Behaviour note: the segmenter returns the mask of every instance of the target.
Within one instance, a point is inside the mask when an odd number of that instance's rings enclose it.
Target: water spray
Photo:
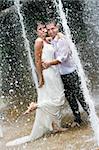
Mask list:
[[[54,3],[57,9],[57,11],[60,17],[60,20],[63,26],[64,32],[68,41],[70,48],[72,51],[74,59],[75,57],[75,62],[77,66],[77,71],[79,76],[81,80],[81,86],[85,99],[88,104],[90,109],[90,113],[89,117],[92,129],[93,129],[95,136],[95,138],[97,142],[97,143],[99,147],[99,119],[97,115],[96,116],[96,112],[95,109],[94,104],[91,97],[90,96],[89,91],[86,84],[86,80],[84,79],[86,79],[85,75],[81,62],[79,58],[79,55],[76,48],[75,44],[73,43],[69,27],[67,23],[67,20],[65,14],[63,10],[63,6],[61,0],[54,0]]]

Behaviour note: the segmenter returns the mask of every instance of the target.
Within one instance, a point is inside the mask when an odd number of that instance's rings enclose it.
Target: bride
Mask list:
[[[32,140],[35,140],[41,137],[46,133],[50,131],[54,132],[58,132],[65,131],[68,129],[60,127],[61,117],[62,117],[61,110],[62,110],[65,103],[65,98],[64,91],[62,83],[58,70],[56,66],[51,66],[47,69],[43,70],[42,67],[42,61],[50,61],[54,59],[54,48],[48,42],[46,39],[47,32],[46,27],[43,23],[38,23],[37,26],[37,31],[38,37],[35,42],[35,61],[36,69],[38,77],[39,85],[37,92],[38,96],[38,102],[36,103],[32,102],[30,105],[30,106],[26,112],[24,113],[28,113],[33,110],[36,109],[36,115],[32,130],[31,134],[29,136],[25,136],[14,140],[7,143],[6,146],[13,146],[25,143],[26,142],[28,142]]]

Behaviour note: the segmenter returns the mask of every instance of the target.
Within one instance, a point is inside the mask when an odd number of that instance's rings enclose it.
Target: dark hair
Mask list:
[[[46,24],[47,25],[53,23],[56,27],[57,25],[57,21],[55,19],[51,19],[47,21]]]
[[[35,25],[34,29],[37,30],[37,27],[40,25],[45,25],[46,27],[46,24],[45,23],[41,21],[37,21]]]

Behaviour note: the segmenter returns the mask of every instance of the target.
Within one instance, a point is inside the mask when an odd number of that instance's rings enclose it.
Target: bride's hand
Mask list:
[[[37,103],[33,102],[31,102],[30,105],[29,105],[27,110],[25,111],[24,115],[27,114],[28,114],[37,108]]]

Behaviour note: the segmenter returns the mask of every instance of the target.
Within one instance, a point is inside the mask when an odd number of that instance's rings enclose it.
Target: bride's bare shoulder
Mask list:
[[[43,47],[43,40],[41,38],[37,38],[35,41],[34,46],[35,50],[40,49]]]
[[[37,47],[42,47],[43,45],[43,39],[41,38],[37,38],[35,41],[35,42],[34,46]]]
[[[35,44],[37,42],[43,42],[43,39],[39,37],[35,40]]]

